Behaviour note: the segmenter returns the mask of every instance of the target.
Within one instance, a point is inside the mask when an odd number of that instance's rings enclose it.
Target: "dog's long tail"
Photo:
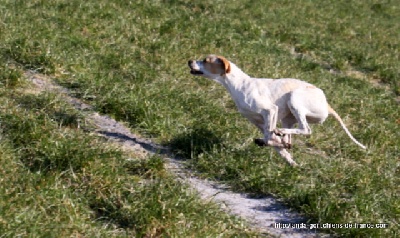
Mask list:
[[[349,137],[350,137],[351,140],[361,147],[361,148],[366,149],[366,146],[365,146],[356,140],[351,134],[345,125],[341,118],[336,112],[335,110],[331,108],[332,107],[328,105],[328,110],[329,114],[333,115],[339,122],[341,126]]]

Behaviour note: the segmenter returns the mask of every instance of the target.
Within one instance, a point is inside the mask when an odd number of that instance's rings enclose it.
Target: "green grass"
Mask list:
[[[2,237],[47,237],[56,235],[62,237],[76,236],[99,237],[198,237],[203,235],[215,237],[221,234],[226,237],[249,236],[253,235],[242,221],[224,214],[214,205],[202,202],[181,183],[176,181],[164,168],[164,161],[158,157],[151,157],[145,160],[141,159],[134,154],[125,154],[113,147],[105,144],[104,140],[84,132],[91,127],[78,121],[84,121],[82,115],[55,95],[47,93],[37,94],[29,94],[21,84],[18,90],[7,87],[1,89],[0,127],[1,131],[0,156],[3,165],[1,171],[0,208],[0,229]]]
[[[29,2],[0,0],[0,51],[1,57],[0,84],[3,89],[3,100],[10,100],[9,91],[19,87],[23,70],[32,69],[50,75],[73,91],[76,95],[94,105],[97,110],[129,123],[133,130],[169,146],[203,176],[220,180],[232,185],[234,189],[259,194],[273,194],[309,217],[312,222],[330,223],[390,223],[389,229],[334,229],[327,231],[342,236],[355,237],[400,236],[399,143],[399,105],[394,98],[399,96],[400,61],[399,56],[400,8],[395,1],[257,1],[216,2],[206,0],[198,3],[191,1],[68,1],[58,0]],[[229,96],[223,88],[211,82],[190,76],[186,65],[188,59],[199,58],[209,53],[222,54],[251,75],[259,77],[296,77],[315,84],[324,90],[330,103],[342,117],[355,137],[368,146],[368,152],[363,152],[349,140],[336,121],[329,119],[321,126],[313,126],[313,134],[309,137],[295,137],[294,159],[304,165],[299,168],[290,168],[270,149],[261,149],[252,145],[252,138],[260,136],[256,129],[239,115]],[[22,161],[15,158],[25,155],[29,163],[4,163],[26,168],[37,177],[37,171],[47,171],[47,177],[65,170],[67,166],[61,157],[81,153],[100,154],[83,161],[76,160],[71,168],[83,174],[96,169],[97,157],[110,157],[114,152],[101,151],[100,146],[88,151],[73,151],[73,143],[89,143],[75,126],[80,116],[65,109],[55,113],[45,104],[54,100],[51,95],[42,95],[35,99],[14,94],[15,105],[3,106],[4,110],[23,110],[17,104],[29,112],[8,112],[5,124],[17,132],[21,129],[38,133],[17,133],[7,136],[5,152],[10,161]],[[91,210],[111,220],[130,224],[135,221],[134,210],[114,210],[107,201],[98,201],[99,207],[109,208],[110,212]],[[39,137],[38,126],[48,121],[54,123],[59,130],[43,129],[46,138]],[[110,187],[104,198],[129,190],[121,184]],[[149,232],[156,221],[143,221],[146,228],[138,228],[135,233]],[[368,81],[380,81],[389,89],[376,88]],[[77,199],[90,197],[86,191],[78,194],[70,193]],[[75,209],[87,209],[91,202],[81,202]],[[135,203],[130,196],[122,195],[127,205]],[[361,78],[346,73],[355,70],[363,73]],[[64,136],[64,127],[73,131],[73,137]],[[290,48],[308,57],[294,57]],[[19,116],[8,115],[13,113],[26,114],[26,122]],[[64,152],[58,150],[56,141],[72,145],[60,145]],[[20,184],[32,183],[26,177],[22,177]],[[36,140],[37,145],[25,145],[26,141]],[[330,73],[329,69],[344,72],[338,75]],[[88,189],[96,190],[96,185],[91,184]],[[156,231],[168,235],[167,230]],[[10,224],[10,219],[1,218]],[[162,186],[154,183],[148,186]],[[130,229],[123,226],[123,232]]]

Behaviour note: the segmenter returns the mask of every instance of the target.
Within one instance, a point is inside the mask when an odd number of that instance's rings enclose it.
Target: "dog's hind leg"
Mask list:
[[[293,128],[297,121],[295,117],[294,118],[291,114],[281,120],[282,122],[282,127],[285,128],[289,129]],[[283,134],[282,138],[282,142],[285,148],[291,149],[292,145],[292,135],[290,134]]]
[[[286,128],[276,129],[276,133],[287,134],[296,134],[311,135],[311,129],[308,122],[313,123],[322,123],[328,116],[328,105],[324,94],[321,89],[310,87],[312,88],[305,88],[297,89],[291,92],[290,98],[288,102],[288,106],[292,114],[298,123],[298,128]]]
[[[298,110],[294,109],[293,112],[294,110],[293,114],[295,114],[296,119],[298,123],[298,128],[276,128],[274,132],[277,134],[280,134],[288,136],[292,134],[297,134],[310,135],[311,133],[311,129],[309,125],[308,124],[306,115],[304,114],[302,110]]]

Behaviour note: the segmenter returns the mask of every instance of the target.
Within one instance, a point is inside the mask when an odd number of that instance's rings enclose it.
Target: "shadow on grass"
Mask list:
[[[133,135],[127,134],[123,132],[111,132],[103,130],[102,131],[98,131],[98,133],[108,138],[112,138],[118,140],[119,142],[126,143],[131,143],[133,147],[137,144],[147,151],[154,153],[161,154],[166,154],[168,153],[168,149],[160,146],[150,141],[141,140],[137,138],[136,139]]]
[[[193,129],[178,135],[166,145],[171,148],[172,152],[179,156],[181,160],[182,159],[191,159],[197,157],[199,154],[210,151],[216,146],[222,146],[222,141],[221,137],[216,135],[211,131],[207,129],[199,127],[201,128],[193,128]]]

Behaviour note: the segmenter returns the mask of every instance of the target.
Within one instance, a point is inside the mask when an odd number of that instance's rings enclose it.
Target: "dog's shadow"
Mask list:
[[[120,142],[127,143],[131,145],[139,145],[144,149],[149,152],[158,154],[163,155],[168,154],[169,151],[168,148],[163,147],[152,142],[148,140],[139,139],[135,137],[135,136],[131,134],[127,134],[119,132],[112,132],[104,130],[101,130],[97,132],[101,135],[102,135],[107,138],[111,138]]]
[[[216,135],[211,131],[207,129],[199,127],[200,128],[194,128],[187,131],[183,133],[179,134],[170,141],[167,145],[171,149],[173,153],[179,156],[178,158],[182,160],[192,159],[198,156],[199,154],[210,151],[216,146],[222,145],[222,141],[221,137]]]

